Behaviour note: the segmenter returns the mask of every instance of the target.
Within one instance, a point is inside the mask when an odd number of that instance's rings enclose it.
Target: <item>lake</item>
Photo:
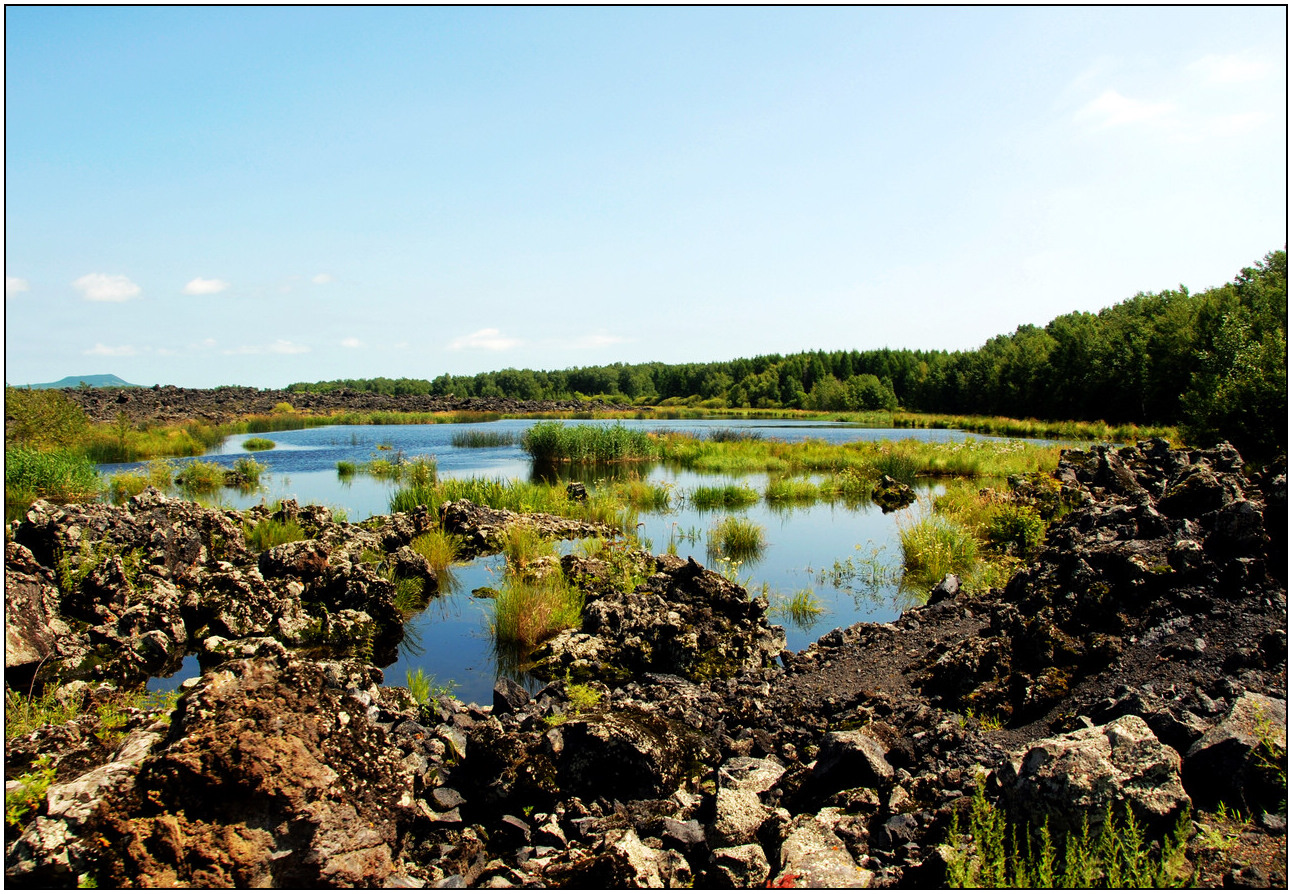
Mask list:
[[[664,552],[672,538],[678,552],[717,570],[716,557],[706,556],[706,531],[722,514],[743,516],[763,527],[768,545],[758,558],[742,562],[736,575],[752,589],[767,584],[772,592],[788,596],[810,588],[825,611],[814,620],[797,626],[786,617],[774,616],[771,621],[785,626],[789,649],[799,651],[831,629],[862,621],[885,622],[895,619],[913,598],[889,583],[858,593],[837,587],[822,576],[837,560],[877,558],[892,564],[900,561],[899,527],[924,511],[937,486],[929,483],[916,490],[921,496],[914,506],[887,515],[871,503],[851,507],[841,502],[779,508],[763,502],[739,510],[700,511],[679,499],[697,486],[739,481],[761,493],[768,479],[764,473],[742,476],[708,475],[651,464],[631,467],[648,481],[670,484],[679,508],[666,513],[641,512],[638,536],[655,554]],[[247,494],[226,488],[218,497],[220,504],[239,509],[284,498],[343,509],[351,523],[389,512],[389,499],[398,485],[360,475],[343,478],[336,473],[338,460],[362,463],[376,457],[434,455],[440,477],[530,478],[535,475],[530,457],[517,446],[482,448],[453,447],[455,433],[480,430],[520,436],[535,420],[515,419],[487,423],[327,427],[231,437],[202,458],[227,465],[248,454],[267,467],[259,493]],[[397,662],[385,669],[388,685],[404,685],[406,673],[419,668],[438,683],[454,682],[460,699],[488,704],[498,670],[488,630],[490,602],[470,595],[475,588],[497,585],[502,576],[503,558],[493,555],[454,567],[453,583],[409,622]],[[621,420],[618,424],[650,431],[681,431],[703,436],[719,428],[794,442],[809,437],[837,443],[861,440],[917,439],[925,441],[1004,440],[944,429],[883,429],[824,422],[741,420]],[[190,658],[173,678],[152,681],[151,688],[166,689],[197,673],[196,659]],[[276,442],[273,450],[248,453],[241,444],[249,437],[264,437]],[[101,465],[104,475],[141,465],[136,463]],[[624,473],[623,467],[603,467],[594,474],[604,476]],[[595,477],[582,477],[587,484],[595,487]]]

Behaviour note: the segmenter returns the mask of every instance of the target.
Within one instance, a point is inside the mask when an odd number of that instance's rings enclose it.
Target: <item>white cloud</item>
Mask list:
[[[348,337],[341,340],[341,345],[346,348],[356,348],[363,347],[364,343],[358,339],[353,337]]]
[[[629,339],[619,336],[602,333],[588,335],[575,339],[571,344],[572,347],[579,348],[596,348],[625,343]]]
[[[310,348],[304,345],[300,345],[284,339],[279,339],[268,345],[256,345],[244,346],[224,351],[225,354],[255,355],[268,354],[300,354],[309,352]]]
[[[328,284],[334,281],[334,279],[332,275],[325,273],[321,273],[312,277],[311,281],[316,284]]]
[[[469,335],[456,338],[448,345],[448,350],[479,349],[494,351],[503,351],[519,346],[523,342],[519,339],[503,336],[499,330],[494,328],[485,328],[477,331]]]
[[[141,288],[124,275],[113,275],[98,273],[91,273],[77,279],[71,284],[82,293],[87,301],[118,302],[125,301],[140,294]]]
[[[1206,82],[1219,84],[1240,83],[1264,79],[1275,72],[1275,66],[1267,60],[1241,53],[1226,55],[1209,54],[1190,64],[1189,70],[1199,73]]]
[[[125,345],[113,347],[105,345],[101,343],[97,343],[94,347],[86,350],[81,353],[92,356],[121,357],[132,356],[138,353],[134,346]]]
[[[29,287],[28,282],[24,279],[16,277],[6,276],[5,283],[5,292],[6,296],[28,291]]]
[[[1099,96],[1078,110],[1075,117],[1079,120],[1091,123],[1096,128],[1100,129],[1144,122],[1160,119],[1174,110],[1172,103],[1151,103],[1133,99],[1124,96],[1114,89],[1107,89]]]
[[[184,294],[191,295],[203,295],[216,294],[229,288],[230,284],[226,281],[218,279],[211,279],[193,278],[183,289]]]

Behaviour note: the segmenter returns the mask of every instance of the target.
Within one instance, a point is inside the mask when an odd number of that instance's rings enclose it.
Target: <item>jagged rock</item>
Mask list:
[[[715,849],[712,854],[712,872],[729,888],[749,888],[762,886],[767,880],[770,874],[770,865],[762,848],[756,844],[745,844],[739,846]]]
[[[877,482],[872,492],[872,500],[886,513],[908,506],[915,501],[915,494],[913,489],[908,485],[901,483],[885,473]]]
[[[637,710],[587,715],[560,725],[563,746],[556,758],[559,782],[562,790],[577,796],[602,796],[627,800],[663,797],[676,790],[686,766],[696,746],[688,730],[661,717]]]
[[[711,839],[718,844],[727,846],[747,844],[754,840],[760,828],[771,814],[762,803],[757,793],[747,790],[720,787],[716,794],[716,816],[709,830]]]
[[[779,762],[770,758],[736,757],[725,762],[718,770],[718,783],[720,787],[759,793],[764,792],[773,787],[785,772],[785,767]]]
[[[1085,819],[1094,830],[1102,825],[1106,805],[1112,804],[1114,817],[1120,818],[1128,805],[1138,821],[1158,835],[1167,830],[1182,810],[1190,810],[1191,802],[1180,781],[1180,755],[1158,741],[1142,718],[1130,714],[1098,726],[1031,743],[996,772],[1005,796],[1014,811],[1038,827],[1047,817],[1053,830],[1078,830]]]
[[[1286,797],[1286,789],[1279,785],[1278,755],[1287,753],[1287,702],[1247,691],[1237,699],[1224,719],[1194,743],[1185,755],[1183,769],[1184,786],[1199,803],[1213,809],[1221,801],[1236,807],[1240,805],[1253,812],[1273,807]]]
[[[781,845],[780,856],[780,871],[776,879],[777,883],[792,883],[793,887],[816,888],[868,888],[875,874],[856,865],[844,843],[834,831],[814,816],[801,815],[794,818]]]
[[[505,530],[517,524],[523,524],[536,530],[544,539],[555,540],[613,536],[615,532],[610,526],[565,518],[544,513],[529,513],[522,515],[506,510],[497,510],[477,505],[466,498],[441,505],[439,512],[444,531],[463,538],[466,554],[484,554],[500,551]]]
[[[865,728],[851,731],[833,732],[823,737],[812,773],[813,780],[818,787],[836,791],[849,788],[887,786],[893,777],[893,769],[886,759],[884,746]]]
[[[506,677],[499,677],[495,682],[493,693],[493,707],[495,715],[509,714],[516,713],[531,701],[529,694],[523,687]]]
[[[934,605],[943,601],[956,598],[960,594],[961,581],[957,575],[948,572],[939,583],[932,588],[927,604]]]

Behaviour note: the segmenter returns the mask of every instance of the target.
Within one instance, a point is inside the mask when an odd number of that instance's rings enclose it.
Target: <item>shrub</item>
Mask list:
[[[1039,551],[1045,536],[1046,524],[1035,509],[1025,506],[1007,505],[996,511],[989,519],[986,529],[986,539],[989,546],[999,552],[1018,557],[1025,561],[1029,560]]]
[[[88,431],[88,421],[82,408],[61,392],[53,389],[24,389],[5,387],[5,445],[23,445],[40,448],[70,448],[79,445]]]

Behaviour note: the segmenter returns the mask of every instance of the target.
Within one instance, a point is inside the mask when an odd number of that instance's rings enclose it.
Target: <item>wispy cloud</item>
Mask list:
[[[578,338],[569,343],[572,348],[595,348],[606,347],[627,342],[628,338],[604,333],[588,334]]]
[[[297,344],[288,340],[279,339],[268,345],[249,345],[226,350],[222,353],[233,355],[293,354],[307,353],[311,350],[308,346]]]
[[[134,356],[139,352],[131,345],[109,346],[97,342],[94,347],[81,352],[85,355],[92,356],[119,357]]]
[[[28,291],[29,287],[27,280],[21,278],[8,276],[6,274],[5,283],[5,292],[6,296]]]
[[[226,280],[214,279],[193,278],[183,289],[184,294],[191,295],[205,295],[216,294],[229,288],[230,284]]]
[[[1189,70],[1199,74],[1206,82],[1216,84],[1227,84],[1249,82],[1263,79],[1270,76],[1276,72],[1276,66],[1267,60],[1247,53],[1225,55],[1209,54],[1188,65]]]
[[[341,345],[346,348],[356,348],[363,347],[364,343],[359,339],[352,337],[342,338]]]
[[[485,328],[465,336],[458,337],[449,343],[448,350],[478,349],[493,351],[504,351],[518,346],[523,343],[520,339],[504,336],[495,328]]]
[[[114,275],[99,273],[93,273],[80,277],[71,284],[81,292],[86,300],[104,302],[122,302],[139,295],[141,291],[140,287],[124,275]]]
[[[312,277],[311,280],[313,283],[322,285],[331,283],[334,281],[334,277],[330,274],[326,273],[321,273]]]
[[[1152,103],[1126,97],[1114,89],[1109,89],[1077,111],[1075,117],[1080,121],[1088,124],[1097,129],[1102,129],[1163,119],[1176,108],[1170,103]]]

